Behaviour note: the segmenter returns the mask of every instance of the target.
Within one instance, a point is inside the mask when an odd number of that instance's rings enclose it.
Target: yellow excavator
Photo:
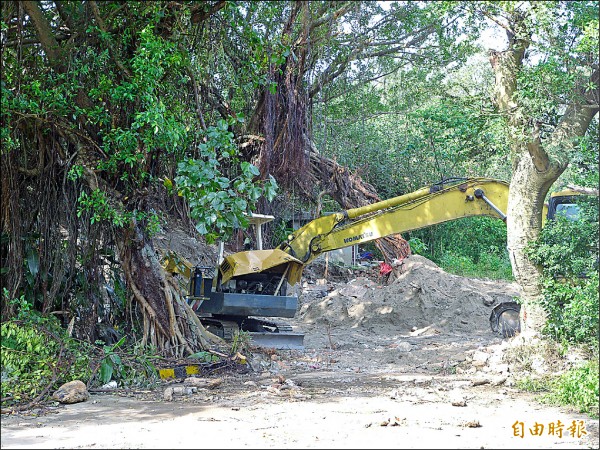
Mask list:
[[[316,258],[326,252],[368,242],[380,238],[470,216],[490,216],[505,220],[508,197],[508,183],[499,180],[484,178],[453,178],[444,180],[410,193],[365,206],[318,217],[292,233],[276,249],[242,251],[225,257],[216,268],[195,266],[176,255],[170,254],[164,259],[164,267],[169,272],[181,274],[189,283],[187,300],[208,330],[228,340],[238,329],[248,332],[256,345],[280,348],[303,349],[303,334],[294,332],[290,326],[270,318],[293,318],[297,310],[298,297],[288,293],[289,288],[300,281],[304,267]]]
[[[453,178],[444,180],[410,193],[365,206],[318,217],[295,231],[275,249],[242,251],[225,257],[217,267],[194,266],[182,258],[171,253],[164,260],[165,270],[183,276],[184,283],[188,284],[187,300],[208,330],[225,339],[231,339],[238,329],[248,332],[256,345],[279,348],[303,349],[303,334],[293,332],[291,327],[274,319],[294,318],[298,305],[298,296],[288,292],[289,288],[300,281],[304,267],[326,252],[364,243],[393,234],[402,233],[470,216],[491,216],[505,221],[509,187],[506,182],[487,178]],[[493,308],[490,318],[491,328],[507,338],[520,330],[518,315],[520,305],[515,302],[504,302]],[[544,209],[544,223],[562,212],[576,220],[576,196],[580,194],[570,190],[553,193]]]

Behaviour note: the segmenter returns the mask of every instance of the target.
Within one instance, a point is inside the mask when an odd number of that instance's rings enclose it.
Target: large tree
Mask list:
[[[541,293],[541,273],[539,267],[528,258],[526,252],[527,244],[538,237],[541,229],[543,205],[550,188],[565,170],[585,142],[586,134],[592,120],[597,120],[599,104],[598,39],[598,2],[500,2],[493,5],[488,3],[474,4],[469,6],[502,29],[506,36],[504,48],[490,49],[489,60],[495,75],[494,103],[505,119],[511,150],[512,171],[507,216],[508,247],[514,274],[523,291],[521,319],[525,332],[540,332],[545,322],[545,313],[539,302]]]
[[[54,2],[18,1],[2,3],[2,190],[3,316],[10,316],[12,305],[9,300],[24,293],[28,302],[43,313],[58,313],[73,323],[76,336],[93,342],[102,336],[102,328],[136,316],[142,318],[138,327],[131,324],[124,330],[170,355],[189,354],[218,340],[205,331],[192,311],[178,294],[177,285],[163,272],[151,239],[161,219],[156,209],[183,211],[181,201],[160,191],[162,176],[173,177],[174,163],[200,136],[195,130],[197,121],[192,106],[180,101],[192,88],[185,85],[188,62],[172,38],[178,5],[158,2]],[[204,3],[188,5],[186,18],[201,21],[217,11]]]
[[[330,195],[344,210],[382,200],[373,185],[364,181],[357,172],[352,172],[326,156],[326,152],[314,142],[312,111],[350,91],[365,89],[393,73],[419,65],[422,69],[443,67],[466,58],[471,43],[469,39],[457,39],[461,31],[459,24],[460,9],[451,3],[385,2],[333,2],[253,3],[232,11],[233,16],[244,14],[244,33],[253,36],[258,43],[249,49],[262,48],[267,54],[263,86],[253,92],[256,98],[243,134],[253,137],[246,149],[246,155],[257,162],[263,175],[273,173],[281,185],[296,192],[301,198],[318,204],[325,195]],[[398,235],[376,241],[386,260],[405,255],[407,250],[406,242]],[[228,61],[238,72],[251,55],[244,56],[245,47],[236,52],[226,52]],[[363,141],[351,144],[366,153],[371,144]],[[230,31],[227,38],[239,43],[238,32]],[[355,103],[351,115],[359,109]]]
[[[337,89],[374,79],[412,63],[447,64],[451,59],[458,15],[451,7],[423,3],[329,2],[72,2],[2,1],[2,221],[3,269],[3,312],[11,313],[11,299],[25,293],[37,309],[76,318],[75,331],[91,341],[99,337],[98,322],[129,318],[136,310],[143,319],[138,329],[144,342],[150,342],[168,354],[181,355],[210,344],[194,316],[178,296],[173,282],[161,270],[151,237],[161,224],[157,208],[178,213],[183,221],[193,218],[198,230],[210,239],[230,232],[233,223],[255,207],[263,186],[272,188],[271,174],[285,187],[294,186],[307,198],[315,199],[327,190],[346,208],[380,199],[374,189],[333,161],[321,157],[311,140],[311,106],[324,87],[337,82]],[[261,167],[260,180],[251,180],[257,172],[246,161]],[[170,196],[165,188],[174,184],[178,187]]]

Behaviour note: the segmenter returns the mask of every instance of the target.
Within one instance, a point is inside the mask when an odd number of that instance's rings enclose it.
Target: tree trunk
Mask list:
[[[187,304],[176,282],[163,270],[157,255],[150,242],[146,240],[138,226],[134,224],[132,228],[135,233],[134,237],[124,235],[119,243],[120,258],[129,288],[132,292],[134,298],[141,307],[144,324],[142,343],[150,343],[166,356],[180,357],[191,354],[202,349],[208,349],[213,345],[223,345],[224,341],[206,330],[193,311]]]
[[[560,173],[544,174],[536,171],[529,153],[523,152],[515,165],[510,185],[507,212],[507,244],[514,277],[521,287],[523,295],[521,310],[521,329],[523,333],[529,334],[542,329],[546,319],[545,313],[539,302],[541,295],[541,269],[526,256],[525,249],[528,243],[538,238],[542,224],[542,213],[544,201],[549,189]]]
[[[535,117],[526,117],[523,107],[518,101],[518,75],[522,68],[526,50],[530,44],[531,32],[523,15],[516,13],[509,17],[510,29],[518,32],[507,31],[509,45],[506,51],[490,51],[490,61],[495,77],[494,101],[500,112],[505,116],[511,145],[513,172],[510,184],[507,217],[507,243],[514,276],[522,289],[521,326],[522,332],[531,335],[541,332],[546,322],[546,315],[539,301],[542,295],[541,270],[526,256],[525,249],[528,243],[538,238],[542,225],[542,213],[545,198],[551,186],[568,166],[572,150],[577,144],[577,139],[585,135],[591,121],[598,111],[597,97],[598,68],[592,72],[589,81],[596,89],[583,89],[573,92],[573,101],[566,109],[555,129],[543,144],[541,137],[540,124]]]

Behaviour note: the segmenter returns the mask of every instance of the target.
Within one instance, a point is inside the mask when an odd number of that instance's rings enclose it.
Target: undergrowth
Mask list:
[[[447,252],[439,260],[435,261],[444,271],[456,275],[473,278],[481,278],[509,280],[514,280],[512,273],[512,269],[508,257],[504,257],[493,254],[480,257],[478,262],[474,262],[472,258],[468,256]]]
[[[597,360],[589,360],[576,367],[570,369],[558,376],[547,376],[539,377],[525,376],[516,383],[517,387],[524,391],[540,394],[538,398],[542,403],[564,406],[571,406],[581,413],[587,414],[593,418],[599,418],[599,366]]]
[[[19,408],[27,404],[40,403],[48,399],[57,388],[68,381],[81,380],[90,388],[100,386],[114,380],[122,386],[150,386],[159,379],[154,363],[156,357],[151,348],[135,346],[126,349],[123,340],[108,346],[102,340],[92,344],[70,337],[67,329],[63,328],[55,316],[43,316],[34,310],[24,296],[11,300],[5,288],[3,292],[3,301],[9,302],[15,307],[17,314],[15,318],[2,322],[0,327],[1,393],[1,408]]]

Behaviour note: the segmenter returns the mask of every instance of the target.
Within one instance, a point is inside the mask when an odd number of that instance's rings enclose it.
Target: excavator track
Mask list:
[[[238,323],[234,321],[224,320],[209,318],[201,318],[201,323],[205,326],[206,330],[227,341],[232,341],[236,333],[239,329]]]
[[[233,340],[236,332],[240,330],[246,332],[251,339],[252,346],[264,348],[304,350],[304,333],[294,332],[292,326],[286,323],[256,318],[246,318],[239,322],[228,318],[202,317],[200,319],[207,330],[229,342]]]

